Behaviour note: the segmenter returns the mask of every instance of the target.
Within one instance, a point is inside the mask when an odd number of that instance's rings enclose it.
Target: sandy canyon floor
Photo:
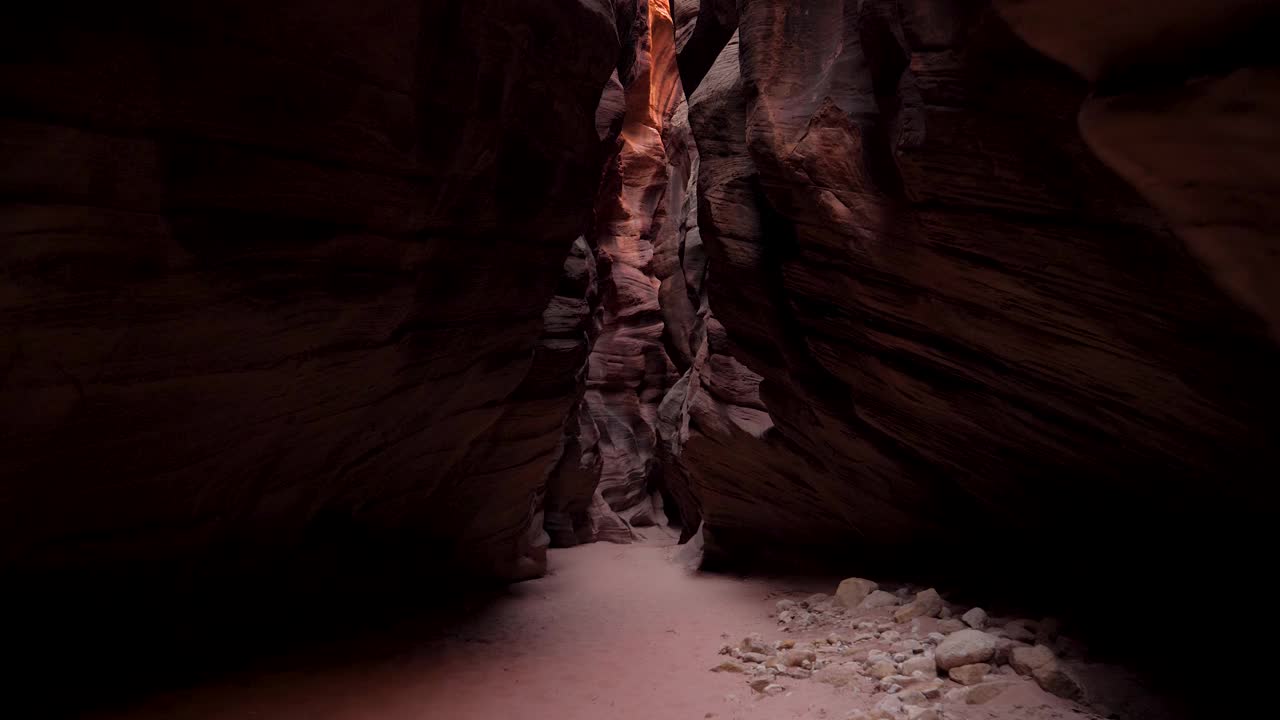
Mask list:
[[[780,720],[804,718],[840,720],[873,710],[890,696],[876,681],[837,652],[822,655],[830,666],[805,679],[778,677],[769,695],[751,689],[748,674],[710,671],[727,659],[720,649],[756,632],[766,640],[795,639],[800,647],[820,647],[831,627],[783,632],[775,615],[778,601],[835,591],[832,579],[777,580],[691,573],[673,559],[676,548],[598,544],[551,551],[549,576],[516,585],[454,617],[441,616],[403,631],[390,652],[380,640],[379,651],[343,654],[341,661],[314,664],[301,657],[186,691],[167,693],[113,717],[139,718],[365,720],[502,720],[508,718],[572,720]],[[1082,706],[1042,691],[1034,682],[1005,671],[1003,692],[979,705],[937,697],[925,704],[944,719],[1014,718],[1039,720],[1099,717],[1099,708]],[[962,687],[944,678],[945,690]],[[859,642],[878,647],[878,638]]]

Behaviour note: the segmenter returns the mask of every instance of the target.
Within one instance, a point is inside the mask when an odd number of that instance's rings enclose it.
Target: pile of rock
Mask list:
[[[737,644],[724,644],[720,653],[729,656],[712,670],[745,674],[752,689],[764,695],[784,693],[787,681],[812,679],[884,695],[871,710],[851,714],[850,720],[938,720],[947,703],[984,704],[1028,677],[1049,693],[1071,700],[1083,701],[1084,693],[1062,656],[1078,653],[1076,646],[1061,635],[1054,620],[994,619],[979,607],[958,612],[932,587],[913,593],[902,587],[890,593],[867,579],[851,578],[841,582],[834,596],[816,594],[801,600],[784,599],[776,602],[777,619],[784,633],[825,627],[848,628],[852,633],[830,632],[824,637],[807,640],[784,639],[767,644],[759,634],[750,635]]]

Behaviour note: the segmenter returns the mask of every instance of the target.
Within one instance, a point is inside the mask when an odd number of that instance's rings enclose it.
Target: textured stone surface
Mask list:
[[[848,608],[856,608],[873,592],[879,589],[878,583],[862,578],[847,578],[841,582],[837,588],[835,595],[840,604]]]
[[[394,543],[407,553],[458,562],[481,573],[519,577],[536,570],[534,503],[574,394],[578,341],[542,334],[543,320],[570,322],[576,308],[549,303],[570,245],[587,228],[601,160],[593,114],[627,37],[629,4],[587,0],[562,3],[393,0],[353,3],[300,0],[271,4],[226,0],[178,4],[132,3],[112,7],[53,3],[8,14],[1,30],[0,260],[5,276],[0,296],[0,478],[0,561],[7,570],[134,566],[185,576],[236,566],[268,566],[287,549],[310,543]]]
[[[1215,284],[1155,210],[1092,154],[1075,123],[1089,85],[1025,46],[983,2],[812,2],[803,8],[762,0],[746,0],[738,4],[738,29],[691,96],[690,121],[699,146],[700,235],[710,259],[707,294],[735,358],[760,377],[761,443],[735,442],[712,452],[692,428],[684,457],[695,473],[710,552],[752,553],[786,544],[813,547],[872,545],[911,551],[932,539],[950,543],[1009,533],[1029,561],[1026,580],[1059,585],[1084,572],[1082,555],[1071,550],[1081,517],[1089,517],[1090,540],[1122,549],[1106,558],[1118,573],[1131,558],[1162,554],[1151,541],[1208,518],[1232,534],[1256,525],[1225,520],[1249,506],[1258,467],[1275,467],[1275,422],[1268,409],[1280,395],[1270,366],[1278,356],[1263,326]],[[1146,507],[1153,495],[1161,498],[1158,514]]]
[[[947,670],[970,664],[984,663],[993,658],[996,647],[996,637],[975,629],[964,629],[950,635],[935,649],[935,659],[939,668]]]
[[[668,196],[688,185],[690,161],[679,147],[667,148],[673,116],[683,95],[675,60],[675,28],[667,1],[653,0],[640,6],[646,9],[632,67],[619,74],[625,109],[599,187],[592,232],[588,236],[599,266],[601,324],[588,361],[582,420],[593,425],[601,468],[592,515],[598,539],[627,543],[636,537],[634,528],[668,524],[658,484],[662,481],[658,426],[659,404],[680,375],[673,358],[688,364],[692,355],[680,323],[693,321],[693,309],[671,305],[684,297],[679,253],[683,215],[669,210],[680,207],[678,198]]]
[[[1280,212],[1274,199],[1280,191],[1280,75],[1275,66],[1274,28],[1280,23],[1280,5],[1264,0],[1178,0],[1174,2],[1076,0],[1003,0],[997,4],[1014,29],[1031,44],[1099,84],[1100,91],[1080,111],[1080,128],[1091,149],[1167,217],[1171,226],[1222,287],[1269,322],[1273,337],[1280,340],[1280,291],[1273,279],[1280,270]]]

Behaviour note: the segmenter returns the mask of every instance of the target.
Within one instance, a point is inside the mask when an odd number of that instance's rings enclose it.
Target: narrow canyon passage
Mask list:
[[[7,715],[127,717],[852,720],[1178,720],[1181,701],[1257,705],[1259,695],[1186,680],[1188,666],[1230,653],[1236,668],[1264,667],[1272,650],[1256,637],[1223,639],[1213,623],[1252,616],[1280,496],[1280,81],[1280,0],[130,0],[49,0],[6,7],[0,27],[0,654],[18,668]]]

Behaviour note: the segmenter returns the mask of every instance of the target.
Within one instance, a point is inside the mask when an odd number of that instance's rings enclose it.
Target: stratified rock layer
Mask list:
[[[1280,395],[1272,367],[1279,358],[1262,325],[1217,287],[1158,214],[1090,152],[1074,121],[1089,86],[1026,47],[986,3],[937,1],[786,3],[746,0],[738,4],[738,29],[691,94],[689,115],[699,154],[700,234],[710,259],[708,298],[737,358],[760,377],[760,421],[691,436],[684,452],[704,518],[708,552],[747,557],[766,549],[798,545],[846,559],[868,547],[917,553],[945,567],[946,548],[957,542],[1002,542],[1045,581],[1069,587],[1072,578],[1134,566],[1156,574],[1169,557],[1161,544],[1198,522],[1215,528],[1206,544],[1222,551],[1249,536],[1261,475],[1276,468],[1274,404]],[[1102,556],[1081,551],[1081,543],[1107,546]]]
[[[182,577],[246,568],[267,569],[295,548],[318,544],[394,546],[421,566],[442,559],[485,574],[519,578],[539,569],[529,535],[537,491],[555,454],[585,348],[579,340],[542,335],[544,321],[577,323],[571,294],[548,306],[570,244],[587,229],[601,161],[593,113],[634,25],[634,4],[587,0],[560,3],[414,0],[253,2],[76,4],[55,2],[7,15],[0,32],[0,193],[0,263],[5,277],[0,295],[0,563],[6,572],[127,568]]]
[[[647,8],[647,23],[635,48],[633,65],[618,70],[624,108],[613,143],[596,202],[594,228],[588,239],[594,249],[599,270],[600,329],[590,352],[580,419],[591,428],[570,429],[570,434],[595,440],[588,453],[599,457],[600,473],[589,515],[593,539],[627,543],[637,538],[634,528],[667,524],[660,492],[661,462],[658,451],[658,405],[678,375],[677,363],[689,364],[691,356],[685,323],[695,314],[686,301],[675,309],[671,305],[684,297],[678,235],[684,216],[671,213],[671,187],[682,190],[689,177],[687,156],[681,151],[691,143],[668,149],[669,127],[678,102],[683,98],[675,57],[675,29],[667,0],[651,0],[641,6]],[[672,163],[682,164],[684,172],[672,173]],[[569,468],[582,468],[582,461]]]

